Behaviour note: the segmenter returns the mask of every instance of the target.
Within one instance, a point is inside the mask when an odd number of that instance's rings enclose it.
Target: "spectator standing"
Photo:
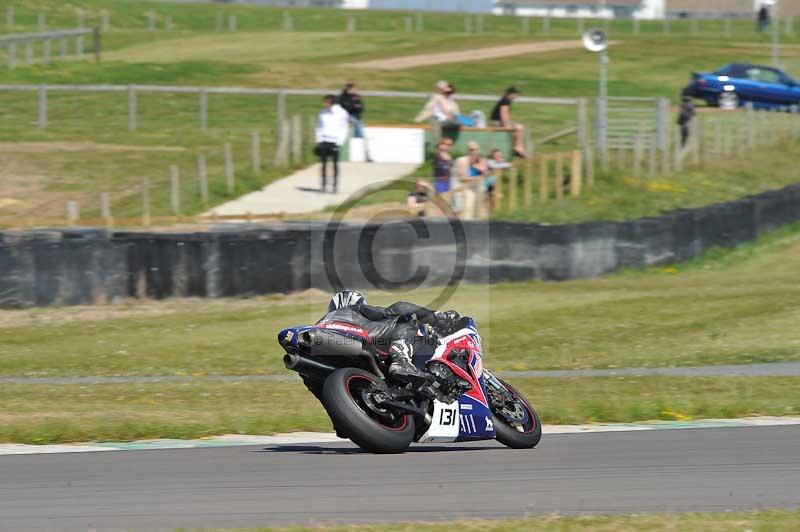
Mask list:
[[[336,101],[336,97],[330,93],[323,98],[324,106],[317,118],[315,133],[317,145],[314,151],[321,161],[321,191],[325,193],[327,186],[327,168],[329,159],[333,164],[333,193],[338,193],[339,159],[340,150],[347,138],[349,131],[349,115]]]
[[[474,218],[475,212],[476,194],[475,190],[482,177],[488,174],[488,168],[486,160],[480,154],[479,144],[471,140],[467,145],[467,154],[457,159],[455,163],[456,175],[458,182],[456,202],[455,208],[462,219],[469,220]]]
[[[680,128],[681,136],[681,147],[684,147],[688,141],[691,129],[691,124],[695,115],[695,109],[690,96],[683,96],[680,110],[677,122]]]
[[[490,153],[487,161],[488,175],[483,179],[484,195],[484,201],[486,212],[490,213],[494,210],[496,203],[496,175],[501,173],[511,167],[510,163],[504,159],[501,149],[494,148]]]
[[[770,16],[769,11],[766,5],[762,4],[757,14],[757,30],[759,33],[766,30],[770,23]]]
[[[447,193],[450,189],[453,161],[450,151],[454,142],[448,138],[441,138],[437,146],[437,150],[434,157],[434,187],[437,194]]]
[[[355,82],[348,82],[339,97],[339,105],[348,112],[353,131],[352,137],[362,139],[364,143],[364,151],[367,162],[372,162],[369,156],[368,150],[364,133],[363,114],[365,107],[363,100],[357,91]]]
[[[512,129],[513,141],[513,154],[522,158],[528,158],[524,146],[524,127],[520,124],[513,122],[511,115],[511,106],[513,102],[519,95],[519,91],[515,86],[510,86],[496,104],[489,118],[495,126]]]

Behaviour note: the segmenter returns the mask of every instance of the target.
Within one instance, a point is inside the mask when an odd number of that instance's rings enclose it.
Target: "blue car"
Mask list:
[[[732,109],[750,102],[756,108],[772,108],[787,107],[800,104],[800,85],[792,78],[777,68],[759,65],[739,63],[731,63],[711,73],[692,73],[690,83],[683,90],[684,95],[705,100],[708,105],[715,105],[721,108]]]

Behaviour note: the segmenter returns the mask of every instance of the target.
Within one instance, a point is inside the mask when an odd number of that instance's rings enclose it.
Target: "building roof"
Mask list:
[[[497,0],[498,7],[547,6],[580,7],[639,7],[643,2],[643,0]]]

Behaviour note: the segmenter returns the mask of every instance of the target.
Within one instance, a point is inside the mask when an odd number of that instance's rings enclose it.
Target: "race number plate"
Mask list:
[[[432,417],[432,422],[427,432],[418,440],[423,443],[428,442],[454,442],[459,435],[460,427],[459,404],[457,400],[448,405],[435,399]]]

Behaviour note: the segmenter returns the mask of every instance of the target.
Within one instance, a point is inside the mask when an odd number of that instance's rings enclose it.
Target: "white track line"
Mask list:
[[[44,445],[0,444],[0,455],[46,454],[61,453],[167,449],[218,447],[227,447],[251,445],[297,445],[346,442],[332,433],[297,432],[270,436],[248,435],[225,435],[195,440],[164,439],[129,442],[115,442]],[[573,434],[680,429],[781,426],[800,425],[800,417],[788,416],[784,417],[757,417],[737,419],[715,419],[688,421],[656,421],[637,423],[596,424],[580,425],[543,425],[543,434]]]

